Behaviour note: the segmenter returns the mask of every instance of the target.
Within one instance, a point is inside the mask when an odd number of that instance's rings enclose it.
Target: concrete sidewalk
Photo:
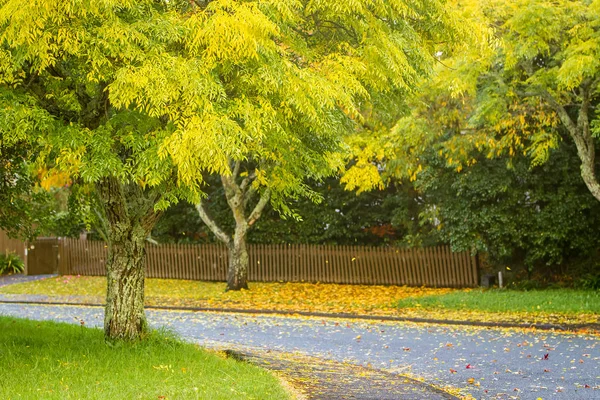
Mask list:
[[[236,359],[246,361],[279,374],[295,388],[301,391],[306,399],[323,400],[349,399],[372,400],[393,400],[397,399],[414,400],[426,399],[439,400],[450,400],[458,398],[425,383],[400,375],[391,373],[381,370],[356,365],[297,354],[274,351],[242,350],[228,350],[227,354]]]

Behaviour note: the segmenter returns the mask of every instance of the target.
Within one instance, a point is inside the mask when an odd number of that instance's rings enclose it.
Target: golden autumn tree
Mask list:
[[[357,138],[354,142],[364,163],[384,162],[390,175],[413,179],[426,168],[419,155],[435,146],[444,157],[447,165],[459,171],[475,162],[474,154],[483,154],[489,158],[527,154],[535,166],[544,163],[556,148],[564,131],[577,148],[582,180],[592,195],[600,201],[600,188],[596,153],[600,128],[597,110],[600,88],[600,1],[569,1],[523,0],[507,2],[495,0],[470,0],[463,3],[464,9],[469,10],[468,19],[481,28],[481,36],[486,38],[487,46],[468,46],[453,52],[440,53],[440,63],[432,80],[421,86],[410,113],[378,138],[377,145],[386,150],[378,154],[368,147],[374,141]],[[352,185],[361,183],[348,179]]]
[[[190,21],[200,33],[196,42],[204,57],[214,62],[213,73],[218,76],[227,99],[220,103],[222,117],[240,139],[237,154],[230,156],[227,169],[218,176],[235,223],[232,232],[226,232],[208,212],[201,200],[196,207],[202,219],[212,231],[229,248],[228,290],[247,288],[248,257],[246,247],[246,234],[269,203],[285,215],[294,213],[286,205],[287,200],[300,196],[317,197],[304,182],[308,178],[317,180],[334,172],[340,165],[339,153],[343,151],[343,139],[350,133],[371,131],[377,125],[395,119],[405,98],[430,71],[435,62],[434,53],[442,41],[449,47],[465,34],[454,13],[443,0],[422,2],[357,0],[342,1],[211,2],[197,9]],[[193,178],[205,155],[195,134],[180,138],[186,145],[175,144],[178,150],[172,152],[184,180]]]
[[[260,194],[259,206],[269,201],[283,208],[286,196],[310,194],[302,184],[303,176],[321,176],[336,165],[333,155],[347,132],[362,128],[375,115],[383,116],[401,100],[430,69],[436,42],[456,40],[459,24],[441,0],[427,0],[420,2],[365,0],[344,1],[274,0],[251,1],[77,0],[67,2],[55,0],[0,0],[0,102],[14,110],[16,121],[34,121],[21,127],[20,133],[34,139],[44,150],[38,160],[49,173],[66,173],[94,186],[102,199],[108,222],[107,299],[104,330],[109,339],[135,339],[145,330],[144,295],[145,240],[164,208],[181,198],[201,205],[203,174],[220,174],[229,191],[228,200],[235,211],[243,202],[238,193],[243,188]],[[244,264],[235,264],[230,289],[245,287]],[[244,258],[243,228],[232,236],[233,256]],[[239,221],[249,226],[256,212]],[[242,177],[241,163],[251,166]]]

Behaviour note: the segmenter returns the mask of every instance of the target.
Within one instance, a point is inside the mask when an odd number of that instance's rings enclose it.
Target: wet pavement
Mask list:
[[[58,275],[32,275],[16,274],[11,275],[0,275],[0,287],[18,283],[28,282],[55,277]]]

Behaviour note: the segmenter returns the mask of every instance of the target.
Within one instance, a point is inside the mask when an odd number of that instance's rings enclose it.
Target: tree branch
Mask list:
[[[236,160],[233,168],[232,175],[233,180],[237,179],[237,177],[238,177],[241,165],[241,162],[238,160]]]
[[[231,176],[225,175],[220,175],[221,181],[224,188],[226,197],[228,201],[234,197],[236,196],[237,192],[239,192],[239,188],[235,183]]]
[[[580,133],[586,145],[588,154],[591,158],[592,165],[594,163],[595,149],[592,136],[591,136],[589,120],[590,96],[589,91],[587,87],[582,87],[580,92],[582,98],[577,121],[577,124],[580,130]]]
[[[458,69],[449,66],[440,60],[439,58],[435,57],[434,56],[434,60],[440,64],[444,67],[451,70],[455,71]]]
[[[250,215],[248,219],[248,226],[252,226],[260,217],[265,207],[269,203],[271,193],[270,189],[266,189],[261,196],[259,201]]]
[[[581,175],[588,189],[595,198],[600,201],[600,183],[597,178],[595,168],[595,143],[590,131],[589,121],[590,94],[588,85],[582,85],[580,93],[582,98],[576,123],[567,112],[563,105],[559,104],[547,91],[543,96],[550,104],[557,114],[569,133],[575,143],[581,163]]]
[[[247,186],[256,178],[256,173],[254,172],[250,173],[243,179],[243,180],[239,187],[240,187],[240,189],[243,193],[245,191]]]
[[[205,208],[203,202],[201,201],[194,206],[198,212],[201,219],[209,228],[218,239],[227,245],[229,245],[231,240],[229,236],[220,228],[214,220],[209,214]]]
[[[254,186],[250,186],[246,192],[245,191],[243,200],[244,204],[244,208],[248,207],[247,206],[247,205],[252,198],[256,192],[256,188]]]
[[[546,100],[555,111],[567,129],[571,136],[577,135],[577,126],[576,124],[569,115],[564,106],[557,102],[555,98],[546,91],[544,91],[538,95]]]
[[[119,181],[113,177],[107,177],[96,183],[96,187],[104,203],[104,207],[107,219],[111,227],[119,223],[120,222],[129,218],[123,190]]]
[[[151,234],[150,233],[156,224],[163,214],[163,211],[157,211],[153,208],[156,204],[156,201],[153,201],[151,206],[142,217],[140,221],[141,226],[147,231],[147,234]]]

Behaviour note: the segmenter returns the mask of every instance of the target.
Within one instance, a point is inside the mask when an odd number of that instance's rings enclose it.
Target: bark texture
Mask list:
[[[133,227],[128,227],[120,239],[114,238],[110,242],[107,266],[107,294],[104,327],[106,337],[115,340],[132,340],[138,338],[140,334],[146,331],[147,326],[144,308],[144,285],[145,273],[144,269],[145,241],[146,235]]]
[[[247,281],[249,261],[246,242],[246,235],[236,234],[233,240],[228,247],[229,263],[227,281],[227,290],[235,290],[248,289],[248,285]]]
[[[106,266],[107,270],[107,293],[104,325],[105,335],[108,340],[136,340],[147,328],[147,324],[144,309],[144,285],[145,273],[144,266],[146,238],[159,217],[158,213],[154,212],[155,197],[146,193],[136,186],[126,187],[114,178],[107,178],[98,184],[97,188],[104,203],[104,209],[109,228],[108,233],[109,254]]]
[[[227,290],[235,290],[248,289],[247,281],[249,262],[246,240],[248,230],[260,217],[270,198],[270,189],[263,191],[251,212],[247,215],[246,210],[256,190],[251,184],[255,174],[249,174],[238,183],[237,179],[240,169],[240,162],[235,162],[232,167],[231,175],[222,175],[221,179],[228,205],[232,212],[235,222],[235,229],[233,234],[228,234],[221,229],[217,223],[207,211],[202,203],[195,206],[202,220],[211,230],[219,240],[227,245],[229,258],[227,280]]]

